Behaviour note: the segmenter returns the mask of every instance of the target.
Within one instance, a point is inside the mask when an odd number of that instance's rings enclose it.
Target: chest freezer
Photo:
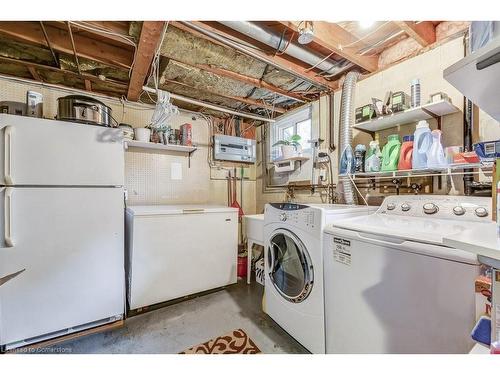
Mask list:
[[[129,206],[126,212],[126,245],[127,295],[130,310],[171,300],[235,283],[237,278],[238,220],[238,209],[220,206],[168,205],[158,205],[156,206]]]

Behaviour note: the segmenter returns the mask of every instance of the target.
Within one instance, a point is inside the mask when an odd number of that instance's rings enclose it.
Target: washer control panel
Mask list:
[[[444,219],[467,220],[479,221],[484,222],[491,221],[491,214],[490,210],[491,204],[491,198],[485,197],[453,196],[433,195],[402,195],[398,196],[388,196],[380,207],[377,212],[382,214],[393,215],[400,215],[418,217],[430,217]]]

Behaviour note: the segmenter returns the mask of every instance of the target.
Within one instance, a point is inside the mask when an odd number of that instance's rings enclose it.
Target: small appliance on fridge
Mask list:
[[[124,155],[121,129],[113,129],[96,126],[4,114],[0,114],[0,350],[4,351],[122,319],[125,305],[124,246]]]

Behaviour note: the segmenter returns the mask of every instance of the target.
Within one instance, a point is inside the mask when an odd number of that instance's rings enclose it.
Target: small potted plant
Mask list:
[[[301,146],[299,142],[300,142],[301,138],[299,135],[293,135],[288,139],[279,141],[272,145],[274,146],[272,147],[281,146],[281,150],[282,158],[285,159],[291,158],[295,156],[297,156],[301,149]]]

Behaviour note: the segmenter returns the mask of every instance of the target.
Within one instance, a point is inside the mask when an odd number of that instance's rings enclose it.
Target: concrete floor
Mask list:
[[[242,328],[264,353],[308,353],[305,349],[299,344],[262,311],[261,306],[263,287],[254,282],[249,286],[241,279],[238,284],[230,286],[223,290],[172,305],[127,319],[123,328],[93,335],[62,344],[57,345],[58,351],[65,353],[120,353],[124,354],[145,353],[178,353],[190,347],[227,333],[235,329]]]

